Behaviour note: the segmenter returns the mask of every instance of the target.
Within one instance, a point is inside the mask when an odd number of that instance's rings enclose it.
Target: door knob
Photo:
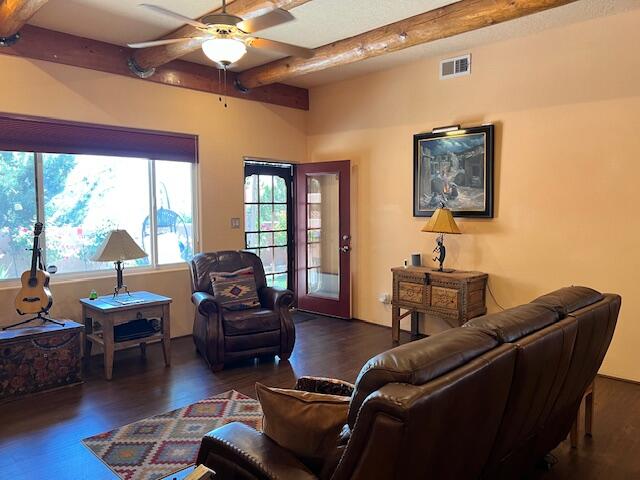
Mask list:
[[[341,247],[338,249],[344,253],[348,253],[350,251],[350,247],[347,245]]]

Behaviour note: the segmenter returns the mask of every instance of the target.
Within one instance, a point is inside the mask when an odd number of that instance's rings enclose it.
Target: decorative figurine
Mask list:
[[[444,271],[443,266],[446,255],[446,248],[444,245],[444,234],[439,234],[436,239],[437,246],[434,248],[433,253],[435,254],[432,261],[439,261],[439,271]]]

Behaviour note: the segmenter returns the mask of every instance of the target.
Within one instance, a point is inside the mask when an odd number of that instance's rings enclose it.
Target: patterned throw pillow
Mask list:
[[[254,272],[252,267],[248,267],[232,272],[210,272],[210,277],[215,298],[223,307],[229,310],[241,310],[253,308],[260,306],[255,279]]]

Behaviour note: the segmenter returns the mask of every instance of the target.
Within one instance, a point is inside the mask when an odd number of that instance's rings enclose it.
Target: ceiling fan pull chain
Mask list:
[[[218,85],[219,91],[222,91],[222,82],[221,71],[222,70],[218,69]],[[219,102],[222,102],[222,96],[220,93],[219,98]]]
[[[224,70],[224,99],[225,97],[224,106],[226,108],[228,108],[227,101],[227,69],[225,65]]]

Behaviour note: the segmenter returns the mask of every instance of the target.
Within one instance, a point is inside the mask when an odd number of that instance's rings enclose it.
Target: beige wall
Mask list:
[[[316,161],[350,158],[353,163],[352,219],[354,316],[389,326],[390,310],[377,301],[379,293],[391,291],[390,267],[399,265],[416,250],[430,259],[435,236],[419,232],[425,220],[412,217],[412,135],[439,126],[459,123],[470,125],[492,122],[497,125],[495,216],[494,220],[459,220],[464,235],[447,237],[449,267],[481,270],[490,273],[490,283],[499,302],[511,307],[552,289],[576,283],[623,294],[623,308],[615,337],[601,372],[640,381],[640,298],[638,285],[640,221],[640,57],[635,50],[640,43],[640,9],[626,14],[597,19],[473,49],[473,75],[441,82],[437,75],[437,59],[421,61],[388,71],[313,89],[309,125],[309,160]]]
[[[306,156],[306,112],[292,109],[233,99],[229,99],[229,108],[224,110],[217,96],[73,67],[0,55],[0,73],[2,77],[0,92],[0,111],[130,127],[183,132],[199,135],[200,157],[200,215],[202,250],[213,250],[244,247],[243,230],[231,230],[230,217],[243,217],[243,155],[291,161],[303,161]],[[191,332],[193,310],[191,306],[188,273],[184,270],[155,272],[151,275],[125,274],[128,285],[133,288],[150,290],[174,297],[172,331],[174,336],[187,334]],[[107,294],[113,287],[114,278],[70,282],[53,278],[52,285],[55,301],[52,314],[79,320],[80,310],[76,299],[87,296],[92,288]],[[0,285],[0,325],[17,320],[12,302],[18,289]]]

